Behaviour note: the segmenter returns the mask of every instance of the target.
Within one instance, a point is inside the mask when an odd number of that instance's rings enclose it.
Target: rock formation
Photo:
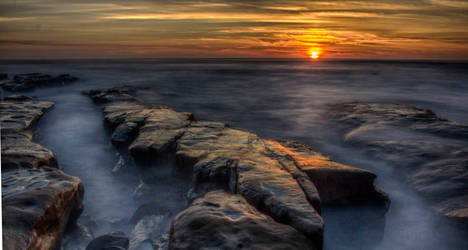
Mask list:
[[[24,249],[54,249],[58,247],[63,233],[68,226],[73,224],[81,213],[82,209],[83,185],[78,178],[67,175],[57,168],[57,164],[55,156],[51,151],[32,141],[31,127],[43,114],[46,109],[52,107],[53,103],[34,100],[33,98],[22,96],[10,96],[0,103],[0,116],[2,140],[2,185],[3,249],[9,250]]]
[[[136,161],[144,161],[167,158],[169,154],[175,156],[178,167],[191,171],[193,178],[193,186],[189,194],[189,199],[195,199],[188,208],[180,213],[172,223],[169,248],[172,249],[198,249],[212,247],[240,248],[239,244],[248,248],[270,248],[278,242],[277,248],[298,249],[321,249],[322,245],[324,223],[320,215],[321,204],[338,204],[363,201],[372,202],[386,206],[388,201],[385,195],[375,189],[373,183],[375,175],[367,171],[336,163],[322,155],[297,142],[263,140],[254,134],[230,128],[225,124],[217,122],[197,121],[191,113],[178,112],[166,107],[151,107],[132,96],[131,89],[125,88],[116,88],[107,90],[93,90],[88,93],[94,101],[103,105],[104,117],[112,131],[112,142],[119,147],[126,147]],[[266,239],[277,240],[268,247]],[[223,241],[223,236],[232,240]]]
[[[46,75],[48,74],[34,73],[29,73],[27,74],[20,74],[14,76],[13,80],[0,82],[0,84],[5,90],[10,91],[21,91],[33,89],[37,87],[42,87],[63,84],[73,82],[79,79],[68,74],[64,74],[56,76]],[[8,78],[5,77],[3,80]]]
[[[31,127],[43,114],[45,110],[53,106],[52,102],[37,101],[24,96],[16,96],[6,97],[4,102],[0,102],[0,118],[2,135],[1,136],[2,143],[1,147],[2,165],[2,171],[24,168],[39,168],[43,166],[57,167],[55,156],[51,151],[32,141],[32,136]]]
[[[291,227],[277,222],[260,212],[252,206],[240,195],[233,195],[220,190],[210,192],[193,202],[190,207],[180,213],[174,221],[171,231],[171,240],[168,246],[172,249],[198,249],[205,248],[230,249],[318,249],[304,236]]]
[[[437,117],[432,111],[403,105],[354,102],[334,106],[331,111],[331,121],[335,124],[341,124],[345,142],[361,148],[366,153],[372,156],[389,162],[398,167],[400,171],[404,171],[404,176],[409,176],[408,180],[419,193],[430,201],[434,209],[440,214],[467,227],[468,224],[468,125],[451,121]]]

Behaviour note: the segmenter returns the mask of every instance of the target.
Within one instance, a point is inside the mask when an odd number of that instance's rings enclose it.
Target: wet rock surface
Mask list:
[[[358,203],[368,203],[387,204],[388,198],[384,193],[374,188],[374,182],[376,175],[369,171],[341,164],[333,161],[303,144],[294,141],[280,140],[278,142],[272,141],[268,141],[268,148],[275,154],[283,158],[279,160],[285,166],[289,164],[284,159],[291,159],[300,171],[293,168],[289,168],[302,182],[306,182],[303,172],[314,183],[316,187],[323,205],[334,205]],[[302,185],[307,187],[307,184]]]
[[[58,247],[63,233],[67,227],[71,227],[82,212],[83,185],[78,178],[67,175],[57,168],[56,156],[49,150],[40,145],[33,142],[31,128],[43,114],[45,110],[53,106],[53,103],[40,101],[24,96],[10,96],[0,103],[0,117],[2,137],[2,193],[3,249],[53,249]]]
[[[2,88],[8,91],[21,91],[33,89],[37,87],[43,87],[64,84],[73,82],[79,79],[68,74],[64,74],[56,76],[46,75],[48,74],[34,73],[30,73],[24,74],[15,75],[12,80],[6,80],[7,76],[0,80],[3,80],[0,84]]]
[[[248,203],[242,196],[229,194],[222,191],[213,191],[194,201],[191,206],[179,214],[173,222],[171,230],[171,237],[169,245],[169,249],[243,249],[316,249],[310,241],[303,235],[290,226],[279,223],[260,212]]]
[[[2,172],[10,169],[27,168],[39,168],[43,166],[57,167],[55,155],[49,150],[33,142],[31,128],[38,119],[42,116],[44,111],[52,107],[54,103],[42,101],[38,101],[26,96],[13,96],[6,97],[4,101],[0,102],[0,109],[1,137],[2,143],[1,147],[2,165]]]
[[[65,174],[59,169],[45,167],[40,169],[28,169],[14,170],[2,173],[3,249],[53,249],[58,246],[62,235],[68,224],[72,225],[81,213],[83,208],[81,202],[83,195],[83,185],[79,179]]]
[[[430,201],[434,210],[452,220],[465,226],[468,226],[468,125],[447,120],[438,117],[430,110],[395,104],[384,104],[356,102],[332,106],[330,121],[341,124],[343,133],[343,140],[348,144],[360,146],[364,152],[374,157],[387,161],[398,167],[401,172],[418,192]]]
[[[192,188],[188,195],[190,200],[203,197],[211,191],[225,190],[204,198],[211,199],[215,196],[224,196],[227,200],[236,199],[244,205],[237,206],[226,203],[222,206],[234,207],[246,214],[252,213],[275,223],[273,228],[279,225],[290,230],[297,237],[306,237],[310,249],[320,249],[322,245],[324,223],[320,215],[320,199],[323,194],[325,203],[343,203],[356,200],[357,196],[364,200],[377,200],[386,205],[387,198],[374,188],[373,181],[375,177],[372,173],[336,163],[298,143],[263,140],[254,134],[230,128],[225,124],[217,122],[197,121],[191,113],[178,112],[166,107],[151,107],[132,96],[132,88],[115,88],[106,90],[93,90],[88,93],[95,102],[103,104],[104,117],[112,131],[112,140],[117,146],[126,145],[130,153],[136,161],[144,161],[167,158],[170,154],[175,156],[177,166],[192,173]],[[180,245],[174,243],[181,240],[180,233],[185,230],[189,234],[191,229],[181,225],[190,221],[175,219],[171,233],[170,246],[175,249],[186,249],[184,244],[189,244],[190,239]],[[225,217],[218,222],[212,221],[205,234],[194,236],[194,243],[206,236],[206,244],[217,242],[210,233],[218,226],[222,227],[231,222]],[[178,216],[185,213],[210,217],[200,212],[207,208],[196,201]],[[290,245],[292,249],[302,249],[300,239],[297,245]],[[244,232],[239,232],[239,236],[247,233],[247,227]],[[258,230],[260,227],[252,226],[251,230]],[[197,249],[211,245],[201,245]],[[304,157],[310,162],[303,162]],[[229,245],[228,249],[237,247]],[[220,209],[220,213],[227,212]]]

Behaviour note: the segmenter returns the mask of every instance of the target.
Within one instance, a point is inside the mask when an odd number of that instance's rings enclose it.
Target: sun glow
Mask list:
[[[319,58],[321,54],[321,50],[316,48],[312,48],[308,51],[309,53],[309,57],[312,59],[317,59]]]

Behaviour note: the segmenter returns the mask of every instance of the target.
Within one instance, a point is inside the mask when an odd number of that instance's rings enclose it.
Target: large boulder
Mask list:
[[[172,225],[169,245],[169,249],[319,249],[302,234],[290,226],[279,223],[258,211],[252,206],[240,195],[232,195],[219,190],[207,193],[204,197],[195,200],[190,207],[180,213],[174,220]]]
[[[40,169],[23,169],[10,171],[2,173],[2,195],[3,241],[3,249],[7,250],[26,249],[54,249],[58,247],[63,233],[67,226],[74,223],[82,211],[83,185],[79,179],[65,174],[60,170],[53,168],[44,167]]]

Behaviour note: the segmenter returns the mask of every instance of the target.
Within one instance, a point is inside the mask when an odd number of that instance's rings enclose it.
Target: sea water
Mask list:
[[[141,185],[141,173],[134,169],[128,169],[119,174],[112,171],[121,157],[110,142],[108,131],[103,124],[101,110],[81,91],[98,88],[106,88],[125,85],[138,87],[137,96],[152,104],[168,106],[176,110],[193,112],[197,119],[227,122],[232,127],[249,131],[270,139],[284,138],[297,140],[312,147],[336,161],[370,170],[377,174],[376,186],[388,194],[392,202],[386,217],[374,222],[367,207],[326,207],[322,209],[325,222],[325,249],[464,249],[467,245],[464,233],[450,223],[440,220],[430,207],[430,202],[414,191],[404,171],[394,164],[363,153],[359,149],[345,143],[340,129],[328,120],[332,105],[357,101],[361,102],[401,104],[432,110],[437,116],[463,124],[468,122],[468,63],[449,61],[397,61],[333,60],[326,61],[246,59],[157,59],[135,59],[131,60],[100,60],[0,61],[0,70],[10,75],[35,72],[54,74],[68,73],[81,79],[77,82],[61,86],[33,90],[24,93],[55,102],[55,107],[47,113],[39,123],[36,140],[54,152],[62,169],[67,173],[80,177],[85,185],[85,214],[98,222],[97,236],[117,229],[129,234],[132,229],[127,227],[125,222],[146,198],[135,195]],[[186,206],[179,197],[188,187],[181,185],[165,190],[170,185],[153,186],[154,196],[176,212]],[[155,174],[157,179],[162,177],[175,178],[168,166],[164,166],[160,172]],[[403,139],[408,135],[394,133]]]

